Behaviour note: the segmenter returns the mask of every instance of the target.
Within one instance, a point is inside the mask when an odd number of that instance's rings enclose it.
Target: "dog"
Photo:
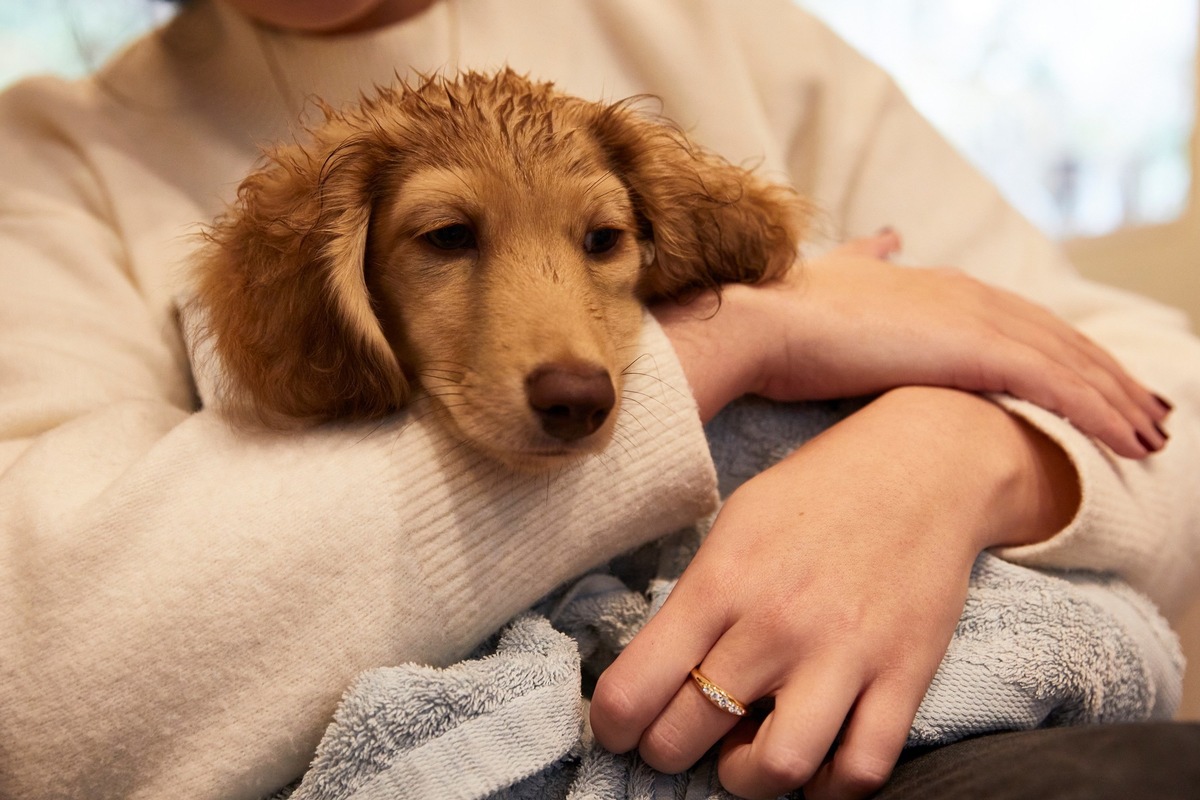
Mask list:
[[[632,363],[644,305],[736,282],[755,283],[781,277],[794,262],[808,209],[796,192],[728,162],[692,143],[674,124],[639,112],[637,99],[605,104],[583,100],[508,70],[490,74],[472,72],[385,87],[347,109],[322,108],[325,118],[300,142],[277,146],[240,185],[235,203],[207,230],[197,265],[197,294],[212,345],[226,376],[231,415],[277,428],[384,417],[405,408],[418,394],[429,397],[452,434],[514,468],[536,472],[603,450],[612,436],[626,368]]]

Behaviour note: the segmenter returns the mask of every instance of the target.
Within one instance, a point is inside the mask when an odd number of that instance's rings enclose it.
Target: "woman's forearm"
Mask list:
[[[986,398],[976,394],[935,387],[905,387],[887,392],[860,412],[876,420],[882,433],[891,427],[918,428],[924,437],[941,439],[944,446],[929,448],[944,458],[953,457],[955,464],[947,473],[958,478],[947,485],[947,502],[965,502],[979,508],[979,526],[973,533],[979,551],[993,546],[1030,544],[1047,539],[1067,526],[1078,510],[1080,502],[1079,477],[1065,452],[1038,429]]]

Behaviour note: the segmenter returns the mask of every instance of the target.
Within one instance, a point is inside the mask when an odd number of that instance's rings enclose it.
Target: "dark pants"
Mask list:
[[[889,783],[875,796],[876,800],[1136,800],[1200,800],[1200,723],[1148,723],[1075,727],[986,735],[942,747],[908,751],[898,764]]]

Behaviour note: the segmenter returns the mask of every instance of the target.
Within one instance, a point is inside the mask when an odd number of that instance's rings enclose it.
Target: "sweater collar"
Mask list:
[[[398,24],[361,33],[338,35],[309,35],[279,30],[252,22],[220,0],[212,0],[223,24],[243,46],[251,48],[270,74],[271,84],[294,113],[299,113],[313,96],[335,106],[354,100],[374,86],[390,84],[397,79],[448,71],[457,66],[461,44],[458,0],[440,0],[415,16]]]
[[[460,51],[459,0],[440,0],[418,15],[399,24],[362,33],[326,36],[308,35],[278,30],[253,22],[221,0],[197,0],[189,5],[164,33],[164,40],[175,53],[168,58],[184,87],[180,96],[194,102],[221,105],[224,118],[237,119],[244,132],[259,140],[277,138],[298,121],[311,122],[321,117],[313,98],[336,108],[372,91],[373,87],[418,75],[455,71]]]

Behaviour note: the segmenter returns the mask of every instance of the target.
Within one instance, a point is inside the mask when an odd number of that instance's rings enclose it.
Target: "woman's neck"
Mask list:
[[[413,17],[430,7],[436,0],[225,0],[240,13],[254,21],[277,29],[315,35],[332,35],[363,32],[391,25]]]
[[[439,0],[383,0],[378,3],[364,15],[353,20],[349,24],[326,32],[333,34],[362,32],[394,24],[416,16]]]

